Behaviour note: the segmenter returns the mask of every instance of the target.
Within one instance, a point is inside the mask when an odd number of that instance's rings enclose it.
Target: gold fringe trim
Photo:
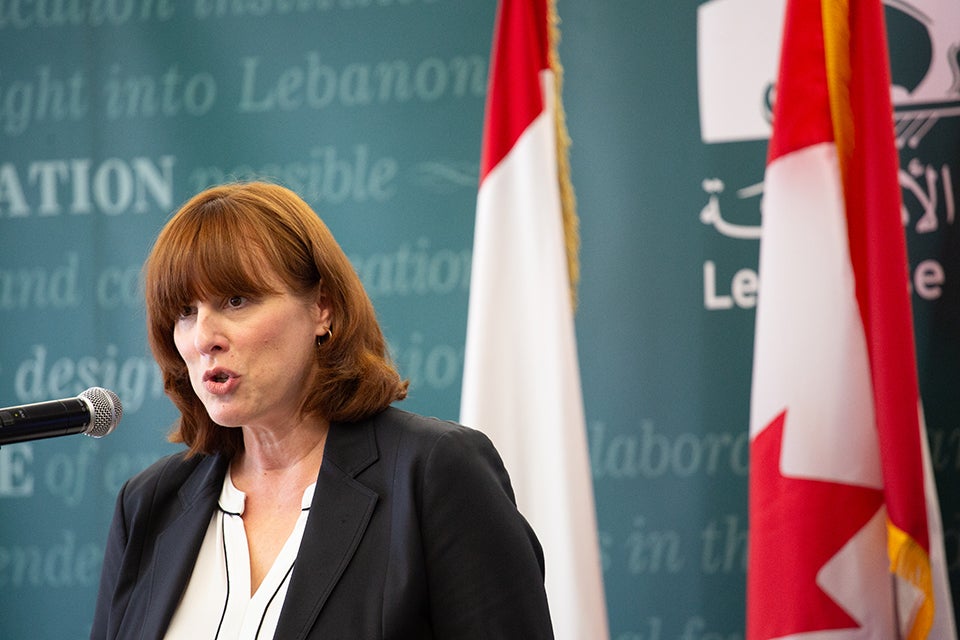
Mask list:
[[[577,308],[580,271],[579,252],[580,244],[579,221],[576,208],[576,199],[570,175],[570,167],[568,154],[571,141],[568,133],[562,99],[563,70],[557,48],[560,40],[559,17],[556,7],[556,0],[548,0],[548,29],[549,47],[548,60],[553,73],[555,88],[555,126],[557,149],[558,176],[570,288],[570,297],[573,310]]]
[[[887,522],[888,540],[888,556],[890,560],[890,571],[920,590],[924,595],[924,599],[917,611],[906,640],[926,640],[933,625],[935,610],[930,562],[927,552],[908,534],[896,526],[888,518]]]
[[[854,146],[854,123],[851,111],[849,87],[851,81],[850,42],[850,17],[849,0],[821,0],[821,16],[824,40],[826,76],[835,143],[837,148],[841,174],[845,185]]]

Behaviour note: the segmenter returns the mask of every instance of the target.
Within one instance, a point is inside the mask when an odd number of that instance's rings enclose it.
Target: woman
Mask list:
[[[170,440],[186,444],[186,451],[161,460],[127,482],[120,493],[108,539],[91,638],[345,638],[551,638],[552,633],[543,583],[543,557],[536,537],[515,506],[509,479],[491,442],[476,430],[404,412],[389,405],[406,397],[407,385],[392,366],[371,304],[353,268],[325,225],[299,196],[277,185],[250,183],[214,187],[189,200],[164,227],[145,265],[148,339],[164,376],[166,391],[182,414]]]

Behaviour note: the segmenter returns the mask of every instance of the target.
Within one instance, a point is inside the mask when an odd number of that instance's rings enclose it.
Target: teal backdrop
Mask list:
[[[75,436],[0,447],[0,639],[78,639],[88,636],[106,532],[117,491],[126,478],[175,448],[164,439],[175,416],[146,345],[139,268],[158,230],[183,201],[206,186],[232,179],[271,178],[297,190],[328,223],[365,281],[401,371],[412,381],[407,409],[450,419],[458,418],[483,107],[495,6],[494,0],[20,0],[0,3],[0,407],[66,397],[98,384],[119,393],[126,413],[116,432],[101,440]],[[582,237],[582,271],[577,330],[611,637],[619,640],[735,640],[744,637],[747,437],[762,186],[782,1],[560,2],[566,107]],[[960,88],[949,83],[949,45],[960,41],[957,0],[917,0],[888,6],[898,139],[922,393],[939,488],[951,577],[960,586],[960,348],[960,251],[956,219],[960,173]],[[503,309],[502,331],[510,331],[510,309]]]

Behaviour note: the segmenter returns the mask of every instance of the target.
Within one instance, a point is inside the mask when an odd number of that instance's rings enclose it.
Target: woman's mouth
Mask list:
[[[238,377],[234,374],[228,371],[221,369],[213,369],[204,373],[203,380],[204,388],[210,393],[216,395],[222,395],[230,392],[235,388],[238,383]]]

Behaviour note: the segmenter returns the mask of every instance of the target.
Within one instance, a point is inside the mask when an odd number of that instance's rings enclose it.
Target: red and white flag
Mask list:
[[[566,161],[566,134],[559,97],[559,66],[556,54],[556,15],[552,0],[500,0],[492,49],[477,206],[460,421],[488,433],[500,452],[512,480],[520,509],[531,523],[543,546],[546,564],[546,586],[556,638],[605,640],[608,630],[574,326],[571,271],[576,274],[576,220]]]
[[[947,639],[956,637],[945,565],[941,524],[920,404],[908,286],[908,268],[901,214],[882,0],[788,0],[762,208],[763,218],[751,412],[750,528],[747,591],[747,639]]]

